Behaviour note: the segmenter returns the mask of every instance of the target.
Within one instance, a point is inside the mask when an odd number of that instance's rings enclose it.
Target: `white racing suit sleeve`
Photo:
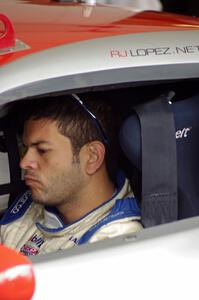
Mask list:
[[[143,228],[140,222],[138,221],[132,220],[132,218],[126,218],[124,219],[118,220],[105,225],[102,227],[90,238],[89,243],[93,243],[94,242],[103,240],[108,238],[112,238],[120,235],[138,232],[139,231]]]

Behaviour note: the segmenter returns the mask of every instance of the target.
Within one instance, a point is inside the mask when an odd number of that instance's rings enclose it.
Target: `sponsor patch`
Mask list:
[[[26,255],[26,256],[30,256],[32,255],[34,256],[38,254],[39,252],[39,250],[41,246],[44,242],[44,239],[40,236],[39,236],[36,234],[34,234],[23,246],[20,250],[20,252]]]

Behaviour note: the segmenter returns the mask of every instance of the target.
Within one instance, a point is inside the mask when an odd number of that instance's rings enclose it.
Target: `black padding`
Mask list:
[[[119,137],[121,146],[125,154],[129,160],[137,169],[141,171],[141,160],[142,156],[141,151],[141,127],[139,119],[135,111],[124,121],[124,122],[120,131],[120,135]]]
[[[13,194],[17,195],[16,196],[27,188],[24,181],[20,181],[20,182],[13,183],[3,184],[0,185],[0,195]]]
[[[20,159],[18,146],[17,144],[16,129],[13,127],[14,123],[13,125],[9,119],[4,130],[6,147],[7,148],[9,163],[10,174],[10,178],[11,182],[16,182],[21,181],[21,172],[19,166]]]
[[[25,186],[21,179],[21,171],[19,165],[20,158],[19,155],[19,151],[17,141],[16,131],[16,127],[15,123],[13,123],[12,119],[7,116],[6,116],[1,119],[0,120],[0,129],[4,134],[1,138],[0,142],[2,147],[1,146],[3,152],[7,152],[8,154],[9,165],[10,177],[10,183],[0,185],[0,195],[7,194],[9,194],[9,204],[12,203],[12,202],[21,191],[24,190]]]

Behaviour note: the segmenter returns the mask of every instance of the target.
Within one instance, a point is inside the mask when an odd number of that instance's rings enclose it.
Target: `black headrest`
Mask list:
[[[124,122],[121,128],[119,137],[121,146],[126,156],[133,165],[137,167],[138,170],[142,169],[141,168],[141,133],[140,122],[136,112],[133,112]]]
[[[184,143],[188,140],[198,148],[199,144],[199,130],[199,94],[185,100],[172,103],[171,106],[174,116],[176,130],[176,134],[177,146],[179,142]],[[125,154],[130,161],[140,170],[141,168],[141,130],[139,118],[134,110],[131,115],[125,120],[121,128],[119,137],[121,146]]]

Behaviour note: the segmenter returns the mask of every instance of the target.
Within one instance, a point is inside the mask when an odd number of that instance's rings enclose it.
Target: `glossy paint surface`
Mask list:
[[[25,43],[30,48],[19,51],[0,55],[0,65],[6,64],[10,62],[26,55],[65,44],[111,36],[133,33],[165,31],[178,30],[190,30],[199,29],[199,19],[156,12],[140,12],[129,8],[125,8],[99,5],[95,6],[91,6],[83,4],[73,4],[59,3],[55,1],[39,0],[41,1],[13,0],[0,0],[0,11],[9,17],[13,24],[15,32],[15,38]],[[0,32],[1,34],[4,30],[0,21]]]
[[[38,284],[36,290],[33,300],[37,300],[46,299],[51,300],[58,299],[58,292],[66,298],[78,299],[97,300],[111,299],[118,300],[124,299],[155,300],[167,300],[176,299],[185,300],[189,299],[198,300],[198,284],[197,267],[199,262],[198,217],[176,222],[147,229],[133,235],[120,237],[89,245],[79,246],[81,247],[45,256],[33,257],[34,268]],[[56,280],[56,274],[60,280]]]
[[[3,300],[30,300],[33,295],[35,287],[35,279],[33,271],[32,265],[28,258],[21,254],[2,245],[0,245],[0,298]]]

